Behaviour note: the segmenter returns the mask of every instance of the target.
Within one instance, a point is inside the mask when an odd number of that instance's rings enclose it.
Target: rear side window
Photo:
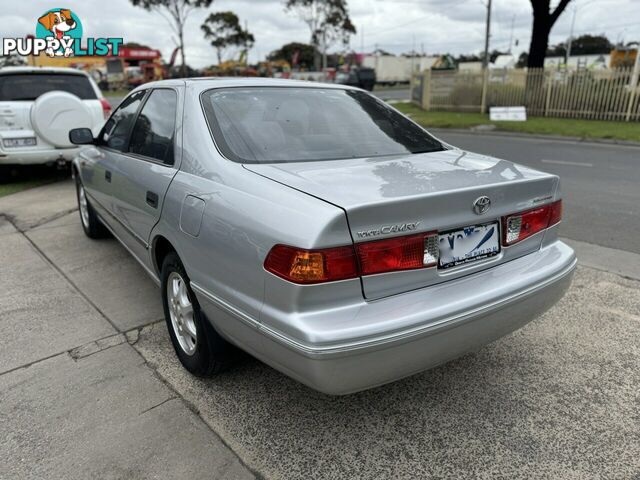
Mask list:
[[[87,77],[83,75],[39,73],[31,73],[29,74],[18,74],[0,75],[0,101],[33,101],[41,95],[53,91],[64,91],[75,95],[84,100],[97,99],[96,93]]]
[[[129,95],[120,105],[105,124],[101,138],[102,145],[119,151],[124,152],[127,146],[127,143],[136,114],[145,95],[146,91],[140,91]]]
[[[173,143],[175,124],[177,99],[175,91],[168,89],[157,89],[151,93],[136,121],[129,145],[129,152],[151,158],[169,165],[173,165]]]

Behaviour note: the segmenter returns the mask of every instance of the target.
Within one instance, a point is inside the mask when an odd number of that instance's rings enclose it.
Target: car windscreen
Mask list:
[[[64,91],[75,95],[84,100],[96,99],[97,96],[88,78],[84,75],[68,74],[34,73],[27,74],[16,74],[0,75],[0,101],[30,101],[34,100],[43,94],[52,91]]]
[[[315,161],[371,157],[428,152],[442,150],[442,145],[424,130],[376,98],[364,92],[354,90],[323,88],[263,87],[241,88],[210,89],[202,95],[204,110],[216,142],[224,156],[231,160],[244,163],[259,163]]]

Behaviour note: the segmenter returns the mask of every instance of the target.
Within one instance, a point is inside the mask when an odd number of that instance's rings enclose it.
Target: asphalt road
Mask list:
[[[563,192],[564,212],[560,235],[576,240],[640,254],[640,147],[506,136],[490,134],[460,133],[437,129],[434,134],[453,145],[472,151],[505,159],[559,175]]]
[[[384,100],[408,100],[410,97],[410,91],[408,87],[404,86],[397,88],[387,88],[375,89],[372,93],[380,98]]]

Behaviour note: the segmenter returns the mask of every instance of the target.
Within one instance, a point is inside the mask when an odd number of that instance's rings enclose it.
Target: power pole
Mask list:
[[[415,60],[416,51],[415,36],[415,32],[413,35],[412,43],[411,62],[411,73],[410,77],[411,79],[415,72],[414,62]]]
[[[486,27],[485,36],[485,42],[483,64],[483,69],[487,69],[489,61],[489,52],[490,34],[491,14],[492,4],[492,0],[488,0],[487,7]]]
[[[509,48],[509,54],[512,54],[513,40],[515,23],[516,15],[514,14],[512,18],[510,35]]]
[[[578,7],[574,4],[570,33],[565,54],[565,66],[568,68],[569,59],[571,55],[572,44],[574,28],[576,16],[577,8]]]
[[[323,28],[322,37],[323,48],[322,57],[322,66],[323,72],[326,70],[327,66],[327,49],[326,30],[326,26],[324,30]]]
[[[486,27],[485,38],[485,44],[483,62],[483,71],[482,69],[483,77],[482,92],[481,109],[481,113],[486,113],[486,100],[489,74],[488,70],[489,64],[489,52],[490,34],[491,16],[492,0],[488,0],[487,7]]]

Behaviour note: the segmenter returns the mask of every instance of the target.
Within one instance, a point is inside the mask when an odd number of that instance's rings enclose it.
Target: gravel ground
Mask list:
[[[135,348],[251,468],[269,478],[409,478],[552,478],[573,479],[596,478],[639,478],[640,466],[640,301],[637,282],[583,267],[578,270],[571,290],[557,306],[527,327],[487,347],[438,368],[383,387],[344,397],[328,397],[313,391],[249,357],[229,373],[210,380],[196,379],[185,372],[174,357],[163,322],[143,329]]]

